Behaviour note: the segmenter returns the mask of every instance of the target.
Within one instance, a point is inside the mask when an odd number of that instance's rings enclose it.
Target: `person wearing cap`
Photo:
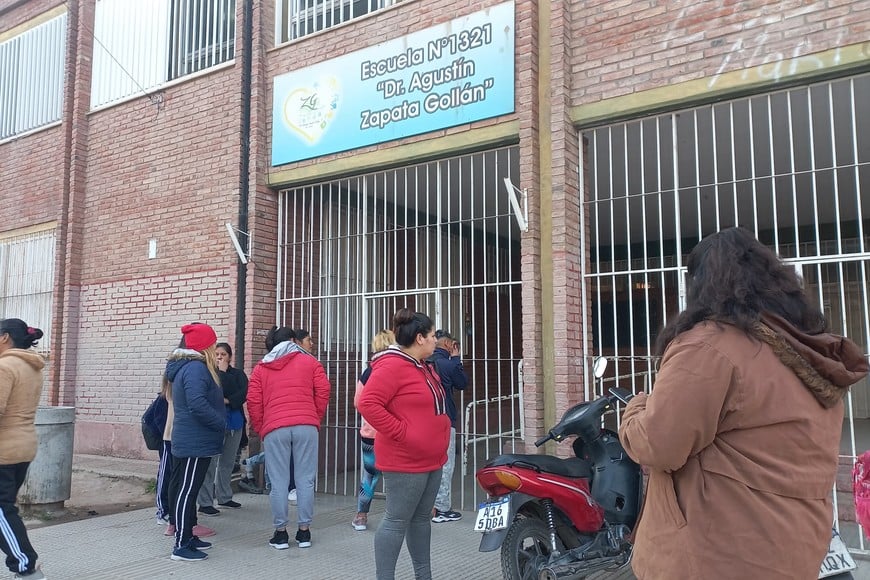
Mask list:
[[[200,539],[192,533],[197,522],[196,507],[197,493],[203,483],[212,457],[219,454],[223,446],[226,418],[223,393],[218,374],[215,349],[217,338],[215,331],[209,325],[196,323],[183,326],[181,347],[172,352],[167,362],[165,376],[171,383],[171,399],[174,414],[171,439],[173,462],[170,486],[175,526],[175,545],[171,556],[171,560],[198,561],[208,557],[202,550],[210,548],[211,544]]]
[[[452,510],[452,481],[455,462],[455,445],[457,414],[457,409],[453,397],[454,389],[463,390],[467,387],[468,379],[463,367],[460,357],[459,344],[448,331],[440,329],[435,332],[436,344],[435,351],[429,359],[435,366],[445,392],[447,413],[451,422],[450,438],[447,453],[447,461],[442,468],[442,474],[440,486],[435,500],[433,522],[440,523],[460,520],[462,516],[460,512]]]

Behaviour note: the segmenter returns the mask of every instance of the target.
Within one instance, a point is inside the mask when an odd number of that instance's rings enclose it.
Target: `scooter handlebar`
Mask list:
[[[545,444],[545,443],[553,438],[551,434],[547,434],[546,436],[536,441],[535,444],[536,447],[539,447]]]

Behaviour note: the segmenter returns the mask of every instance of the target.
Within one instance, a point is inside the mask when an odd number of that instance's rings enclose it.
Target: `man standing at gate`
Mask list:
[[[453,389],[464,390],[468,384],[468,380],[460,359],[459,343],[446,330],[437,330],[435,334],[436,341],[436,348],[429,360],[434,364],[439,375],[445,392],[447,413],[451,421],[450,438],[447,453],[447,461],[442,468],[442,476],[440,486],[435,500],[433,522],[438,523],[460,520],[462,516],[460,512],[452,510],[451,497],[452,480],[455,463],[455,446],[457,411],[456,405],[453,399]]]

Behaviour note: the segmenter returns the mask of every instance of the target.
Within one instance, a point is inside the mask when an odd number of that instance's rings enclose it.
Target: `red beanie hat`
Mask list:
[[[181,328],[185,341],[186,347],[197,351],[202,351],[216,344],[217,338],[215,331],[209,325],[200,323],[186,325]]]

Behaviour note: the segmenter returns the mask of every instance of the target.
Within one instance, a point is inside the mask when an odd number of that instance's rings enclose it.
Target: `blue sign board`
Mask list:
[[[419,134],[514,112],[514,2],[507,2],[406,36],[275,77],[273,91],[272,162],[274,166]]]

